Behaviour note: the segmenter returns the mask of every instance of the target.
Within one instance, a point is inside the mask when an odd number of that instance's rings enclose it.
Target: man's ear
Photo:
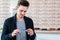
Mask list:
[[[17,11],[18,7],[18,6],[16,6],[15,8]]]
[[[12,9],[15,10],[19,9],[18,8],[18,6],[16,6]]]

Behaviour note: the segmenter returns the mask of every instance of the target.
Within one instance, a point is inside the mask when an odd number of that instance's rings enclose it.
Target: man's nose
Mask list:
[[[24,12],[21,13],[24,14]]]

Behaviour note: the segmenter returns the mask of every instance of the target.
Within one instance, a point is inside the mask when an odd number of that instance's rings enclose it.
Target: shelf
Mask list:
[[[45,33],[56,34],[60,34],[60,30],[58,31],[59,30],[53,31],[45,31],[39,30],[35,30],[36,33]]]

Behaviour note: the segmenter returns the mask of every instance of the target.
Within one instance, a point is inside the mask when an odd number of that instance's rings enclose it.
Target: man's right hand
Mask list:
[[[16,36],[17,34],[21,33],[19,29],[15,29],[12,33],[12,37]]]

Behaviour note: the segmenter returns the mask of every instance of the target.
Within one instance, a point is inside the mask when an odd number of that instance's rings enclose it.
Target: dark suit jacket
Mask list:
[[[12,34],[13,30],[17,29],[16,23],[17,19],[16,20],[16,15],[14,16],[9,18],[5,20],[3,27],[2,35],[1,36],[1,40],[16,40],[16,36],[14,37],[12,37]],[[33,29],[33,32],[34,30],[33,22],[32,19],[29,18],[25,16],[24,19],[26,27],[27,30],[29,28]],[[27,31],[26,34],[27,40],[34,40],[36,36],[35,32],[33,33],[35,34],[31,36],[27,34]]]

